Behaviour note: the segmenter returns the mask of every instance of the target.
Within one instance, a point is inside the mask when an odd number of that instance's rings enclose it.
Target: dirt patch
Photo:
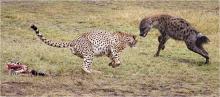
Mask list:
[[[17,96],[28,95],[28,93],[27,95],[25,91],[27,90],[25,88],[28,86],[32,85],[32,83],[26,82],[3,82],[5,83],[1,83],[1,95],[3,96],[7,96],[5,95],[10,96],[15,96],[16,95]]]
[[[125,96],[125,94],[128,95],[133,95],[133,92],[131,91],[118,89],[106,88],[102,88],[100,89],[92,89],[91,92],[98,94],[103,95],[103,94],[111,96]]]

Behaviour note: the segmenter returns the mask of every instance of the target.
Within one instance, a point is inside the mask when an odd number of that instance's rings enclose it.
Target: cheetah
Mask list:
[[[203,35],[190,24],[189,22],[182,18],[173,16],[166,14],[159,14],[155,15],[143,18],[140,23],[139,28],[140,32],[140,36],[145,37],[146,37],[151,28],[155,28],[158,29],[161,35],[158,37],[159,45],[156,54],[153,56],[159,56],[160,52],[160,50],[164,50],[165,46],[165,44],[169,38],[172,38],[176,40],[184,41],[188,49],[202,56],[206,59],[205,64],[208,64],[209,62],[209,56],[207,51],[203,48],[203,44],[207,43],[210,41],[207,36]]]
[[[91,73],[92,72],[91,67],[93,61],[93,57],[96,56],[101,56],[105,55],[111,59],[111,61],[108,66],[112,66],[114,68],[120,65],[121,63],[119,57],[119,53],[123,51],[122,50],[126,48],[127,45],[134,48],[137,42],[136,35],[134,35],[122,32],[116,32],[112,33],[103,31],[93,31],[82,34],[80,37],[74,40],[67,42],[56,42],[45,38],[38,29],[35,25],[31,25],[31,27],[35,32],[39,39],[46,44],[50,46],[61,48],[69,48],[73,54],[81,58],[83,58],[82,70],[87,73]]]

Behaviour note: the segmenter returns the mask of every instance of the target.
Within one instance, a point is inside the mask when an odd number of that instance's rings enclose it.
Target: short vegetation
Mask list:
[[[117,1],[113,2],[75,1],[5,1],[1,1],[1,72],[1,95],[12,95],[23,96],[27,95],[38,96],[49,96],[47,95],[57,96],[144,96],[217,96],[219,87],[219,51],[219,38],[218,34],[219,20],[219,8],[218,1],[157,1],[121,2]],[[184,42],[177,41],[170,39],[166,45],[166,49],[161,52],[159,57],[153,57],[157,49],[158,43],[157,39],[159,32],[153,28],[146,38],[137,37],[138,41],[136,48],[126,48],[121,54],[121,64],[118,68],[113,68],[107,65],[111,61],[106,57],[95,58],[92,68],[101,71],[101,74],[82,74],[81,70],[82,60],[78,57],[71,54],[70,49],[54,48],[46,45],[39,40],[30,28],[31,23],[37,25],[47,39],[66,41],[75,39],[85,32],[98,29],[112,32],[119,31],[139,35],[139,22],[146,16],[153,15],[159,13],[164,13],[181,17],[187,20],[197,29],[209,38],[211,42],[205,46],[210,55],[210,64],[204,65],[204,58],[199,55],[188,50]],[[52,76],[42,77],[18,76],[10,76],[4,72],[4,64],[12,60],[16,60],[29,66],[29,68],[45,72]]]

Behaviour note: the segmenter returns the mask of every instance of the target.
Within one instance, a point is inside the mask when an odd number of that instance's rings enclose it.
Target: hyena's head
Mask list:
[[[140,32],[140,36],[145,37],[146,37],[146,36],[150,30],[153,26],[153,22],[152,22],[151,18],[147,18],[143,19],[140,23],[139,28]]]

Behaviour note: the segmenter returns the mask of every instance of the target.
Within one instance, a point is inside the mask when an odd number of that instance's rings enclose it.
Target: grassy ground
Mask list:
[[[1,1],[1,68],[6,63],[12,60],[17,60],[27,65],[32,68],[50,73],[55,76],[41,77],[15,76],[9,76],[1,70],[1,95],[12,95],[23,96],[27,95],[38,96],[46,96],[50,95],[55,96],[217,96],[219,87],[219,49],[219,38],[218,34],[219,20],[219,8],[218,1],[170,1],[161,2],[153,1],[137,2],[80,2],[76,1],[72,2],[44,1],[26,1],[14,2]],[[143,17],[159,13],[165,13],[182,17],[191,22],[193,26],[210,38],[211,42],[205,46],[210,55],[211,61],[210,65],[203,65],[205,59],[198,55],[188,50],[183,42],[175,41],[171,39],[167,42],[165,50],[161,52],[160,57],[153,57],[158,45],[157,38],[159,34],[158,30],[153,29],[146,38],[138,38],[137,48],[132,49],[130,48],[125,49],[121,55],[122,65],[114,69],[106,65],[111,61],[105,57],[95,58],[92,69],[102,71],[102,74],[92,74],[88,75],[82,74],[81,69],[82,59],[72,55],[68,49],[61,49],[50,47],[44,44],[38,39],[30,28],[30,24],[36,24],[47,38],[55,40],[63,40],[63,41],[75,39],[83,33],[95,29],[100,29],[108,31],[122,31],[139,35],[138,24]]]

